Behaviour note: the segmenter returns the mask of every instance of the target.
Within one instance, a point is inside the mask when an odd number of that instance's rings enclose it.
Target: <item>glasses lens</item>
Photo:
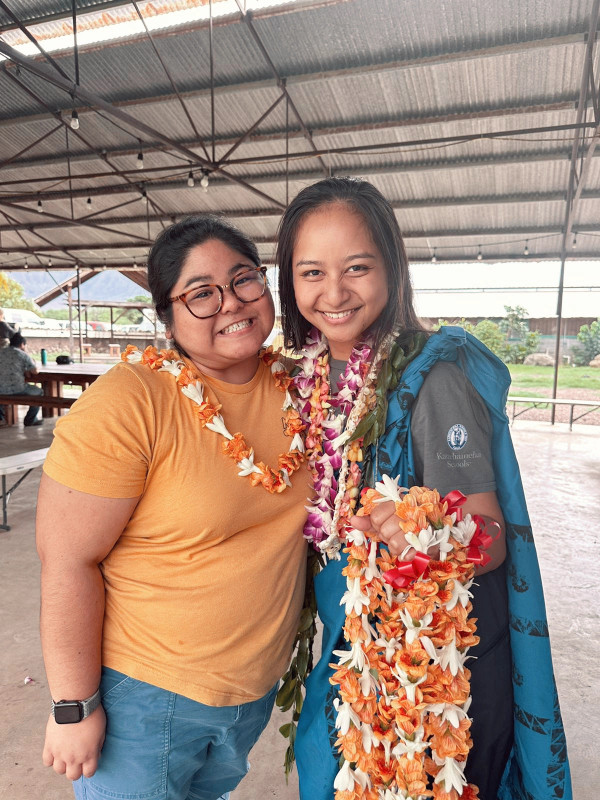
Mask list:
[[[192,313],[200,318],[207,317],[217,313],[220,306],[220,295],[219,290],[215,287],[209,286],[205,286],[192,290],[186,297],[186,304]]]
[[[232,287],[236,296],[243,302],[251,302],[258,299],[264,294],[265,288],[265,282],[263,273],[258,270],[250,270],[237,275],[232,283]]]

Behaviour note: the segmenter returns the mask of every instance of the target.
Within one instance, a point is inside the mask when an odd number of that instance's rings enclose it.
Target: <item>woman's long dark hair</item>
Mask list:
[[[373,185],[366,181],[348,177],[336,177],[322,180],[302,190],[290,204],[284,213],[278,228],[276,262],[279,267],[279,286],[284,337],[286,346],[298,350],[302,347],[311,325],[301,314],[297,306],[293,285],[293,252],[299,227],[306,216],[329,204],[344,204],[362,217],[384,261],[389,297],[387,305],[371,327],[375,335],[375,343],[377,347],[386,335],[396,329],[407,335],[424,330],[413,307],[413,295],[406,252],[398,223],[391,205]]]

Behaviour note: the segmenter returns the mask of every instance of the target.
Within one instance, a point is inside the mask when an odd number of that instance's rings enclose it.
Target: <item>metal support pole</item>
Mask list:
[[[74,347],[73,338],[73,321],[72,298],[72,285],[70,282],[67,287],[68,313],[69,311],[69,356],[73,358]]]
[[[77,293],[78,311],[79,333],[79,353],[80,363],[83,363],[84,359],[83,352],[83,323],[81,311],[81,275],[80,266],[78,263],[77,268]]]

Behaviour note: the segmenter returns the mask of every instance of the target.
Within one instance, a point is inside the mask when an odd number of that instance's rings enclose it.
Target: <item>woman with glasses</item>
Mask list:
[[[285,371],[271,354],[260,352],[275,320],[273,303],[255,245],[237,230],[215,217],[201,216],[175,224],[161,233],[148,256],[148,277],[155,307],[173,345],[173,351],[127,349],[123,361],[91,386],[56,427],[55,439],[45,464],[38,504],[37,538],[42,567],[42,643],[53,708],[47,727],[43,762],[74,781],[76,798],[134,797],[138,800],[214,800],[227,797],[248,770],[247,755],[269,719],[278,681],[289,659],[304,593],[306,545],[301,534],[307,485],[295,411],[291,408]]]

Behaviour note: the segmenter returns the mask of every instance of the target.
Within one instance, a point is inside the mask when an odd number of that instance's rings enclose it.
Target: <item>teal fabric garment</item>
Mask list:
[[[370,459],[379,480],[383,474],[400,477],[400,485],[414,484],[410,425],[412,405],[429,370],[440,360],[455,362],[464,372],[487,405],[493,426],[492,449],[498,497],[506,523],[510,629],[513,660],[514,714],[514,746],[504,774],[497,800],[572,800],[572,795],[566,745],[552,668],[549,639],[539,568],[517,462],[510,437],[505,409],[510,379],[507,368],[480,342],[460,328],[445,327],[429,338],[422,352],[404,371],[401,383],[390,396],[385,434]],[[336,737],[333,701],[337,694],[335,687],[330,685],[332,650],[345,646],[343,638],[344,610],[339,604],[347,585],[341,571],[347,563],[344,556],[340,561],[330,561],[316,578],[315,587],[319,614],[324,625],[322,655],[307,681],[307,692],[298,728],[295,747],[299,774],[301,800],[333,800],[333,781],[338,769],[338,757],[334,745]]]

